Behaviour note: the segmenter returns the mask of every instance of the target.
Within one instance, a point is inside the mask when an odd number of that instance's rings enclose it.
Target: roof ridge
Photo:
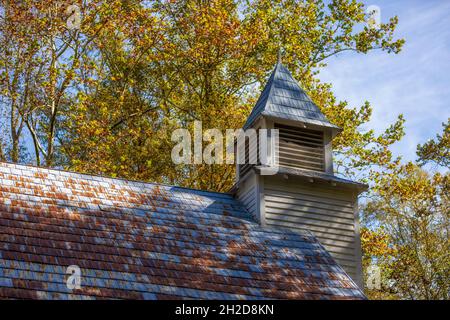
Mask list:
[[[279,68],[282,67],[283,67],[281,60],[279,61],[278,61],[273,71],[273,79],[269,90],[268,97],[265,107],[270,100],[270,103],[272,99],[271,99],[274,88],[274,85],[276,78],[277,71],[279,71]]]
[[[265,108],[270,98],[273,88],[273,84],[275,77],[276,72],[278,67],[283,64],[279,61],[278,61],[272,71],[271,74],[268,79],[266,84],[263,89],[255,105],[247,119],[246,123],[244,124],[243,128],[246,129],[252,124],[253,120],[250,120],[257,114],[259,110],[259,109],[263,109],[259,112],[260,114]],[[268,92],[267,93],[263,98],[263,94],[266,89],[267,88],[268,88]],[[258,106],[260,102],[262,102],[262,106]],[[267,99],[263,102],[262,101],[263,99]]]
[[[43,167],[35,165],[29,164],[23,164],[15,163],[7,161],[0,160],[0,168],[4,164],[12,166],[17,166],[27,168],[32,168],[40,170],[45,170],[62,173],[68,173],[86,177],[92,177],[113,180],[125,182],[136,183],[141,183],[147,185],[151,185],[168,187],[193,191],[197,192],[217,194],[225,196],[229,196],[232,197],[232,193],[228,192],[224,192],[212,191],[204,190],[173,185],[163,183],[151,182],[139,180],[131,179],[127,179],[119,177],[113,177],[104,175],[84,173],[75,171],[53,168]]]

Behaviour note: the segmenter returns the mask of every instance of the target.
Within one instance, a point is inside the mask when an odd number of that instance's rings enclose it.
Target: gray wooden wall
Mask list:
[[[237,199],[241,201],[248,212],[252,214],[256,221],[260,222],[259,205],[259,201],[260,197],[259,192],[259,187],[257,182],[260,178],[256,176],[257,175],[253,172],[248,172],[246,177],[239,182],[239,188],[236,195]]]
[[[286,227],[294,229],[306,229],[314,233],[319,240],[358,285],[362,285],[361,268],[361,259],[358,220],[355,211],[356,195],[350,190],[345,190],[341,188],[323,185],[316,183],[292,181],[277,177],[265,176],[264,181],[264,206],[265,224],[272,226]]]

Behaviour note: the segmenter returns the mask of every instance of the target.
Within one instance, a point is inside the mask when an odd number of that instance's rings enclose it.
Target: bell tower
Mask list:
[[[245,124],[243,129],[276,129],[276,138],[264,150],[269,161],[262,165],[260,159],[255,163],[238,164],[236,185],[233,189],[236,196],[261,225],[293,229],[305,229],[314,233],[321,243],[358,285],[362,287],[361,251],[357,205],[358,195],[367,189],[366,185],[340,178],[334,175],[332,153],[332,140],[342,130],[329,121],[299,85],[287,68],[279,60]],[[261,147],[261,142],[252,147],[249,143],[245,145],[246,161],[250,154]]]

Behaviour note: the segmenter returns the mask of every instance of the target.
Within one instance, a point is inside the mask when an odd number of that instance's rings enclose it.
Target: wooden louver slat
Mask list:
[[[279,153],[278,157],[279,165],[282,166],[319,171],[325,171],[324,150],[324,139],[323,132],[314,130],[293,127],[285,125],[275,124],[275,128],[279,130]]]

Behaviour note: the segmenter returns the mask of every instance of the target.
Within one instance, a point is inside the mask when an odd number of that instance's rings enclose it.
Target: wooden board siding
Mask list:
[[[250,143],[250,139],[246,137],[245,140],[245,145],[244,149],[245,153],[245,164],[240,164],[238,165],[239,169],[239,173],[240,177],[244,177],[250,170],[253,166],[260,164],[259,153],[259,130],[260,129],[256,130],[257,135],[256,136],[256,143]],[[252,154],[253,158],[251,160],[250,158],[250,154]]]
[[[249,189],[248,188],[247,192],[240,195],[239,200],[243,203],[245,208],[249,212],[255,217],[257,216],[256,193],[256,188],[254,187]]]
[[[325,171],[324,137],[324,133],[320,131],[305,129],[275,123],[275,129],[279,129],[279,151],[278,160],[280,165],[282,166],[319,171]]]
[[[258,194],[258,190],[256,181],[257,177],[254,173],[250,173],[245,180],[240,182],[240,186],[237,194],[237,198],[244,206],[247,211],[258,221],[260,221],[259,211],[258,204],[259,199]]]
[[[279,179],[274,177],[266,177],[264,184],[265,221],[268,226],[286,227],[294,230],[305,229],[313,232],[322,244],[355,281],[360,284],[360,261],[357,237],[357,232],[354,207],[355,201],[351,192],[332,187],[320,186],[314,182],[308,184]]]

